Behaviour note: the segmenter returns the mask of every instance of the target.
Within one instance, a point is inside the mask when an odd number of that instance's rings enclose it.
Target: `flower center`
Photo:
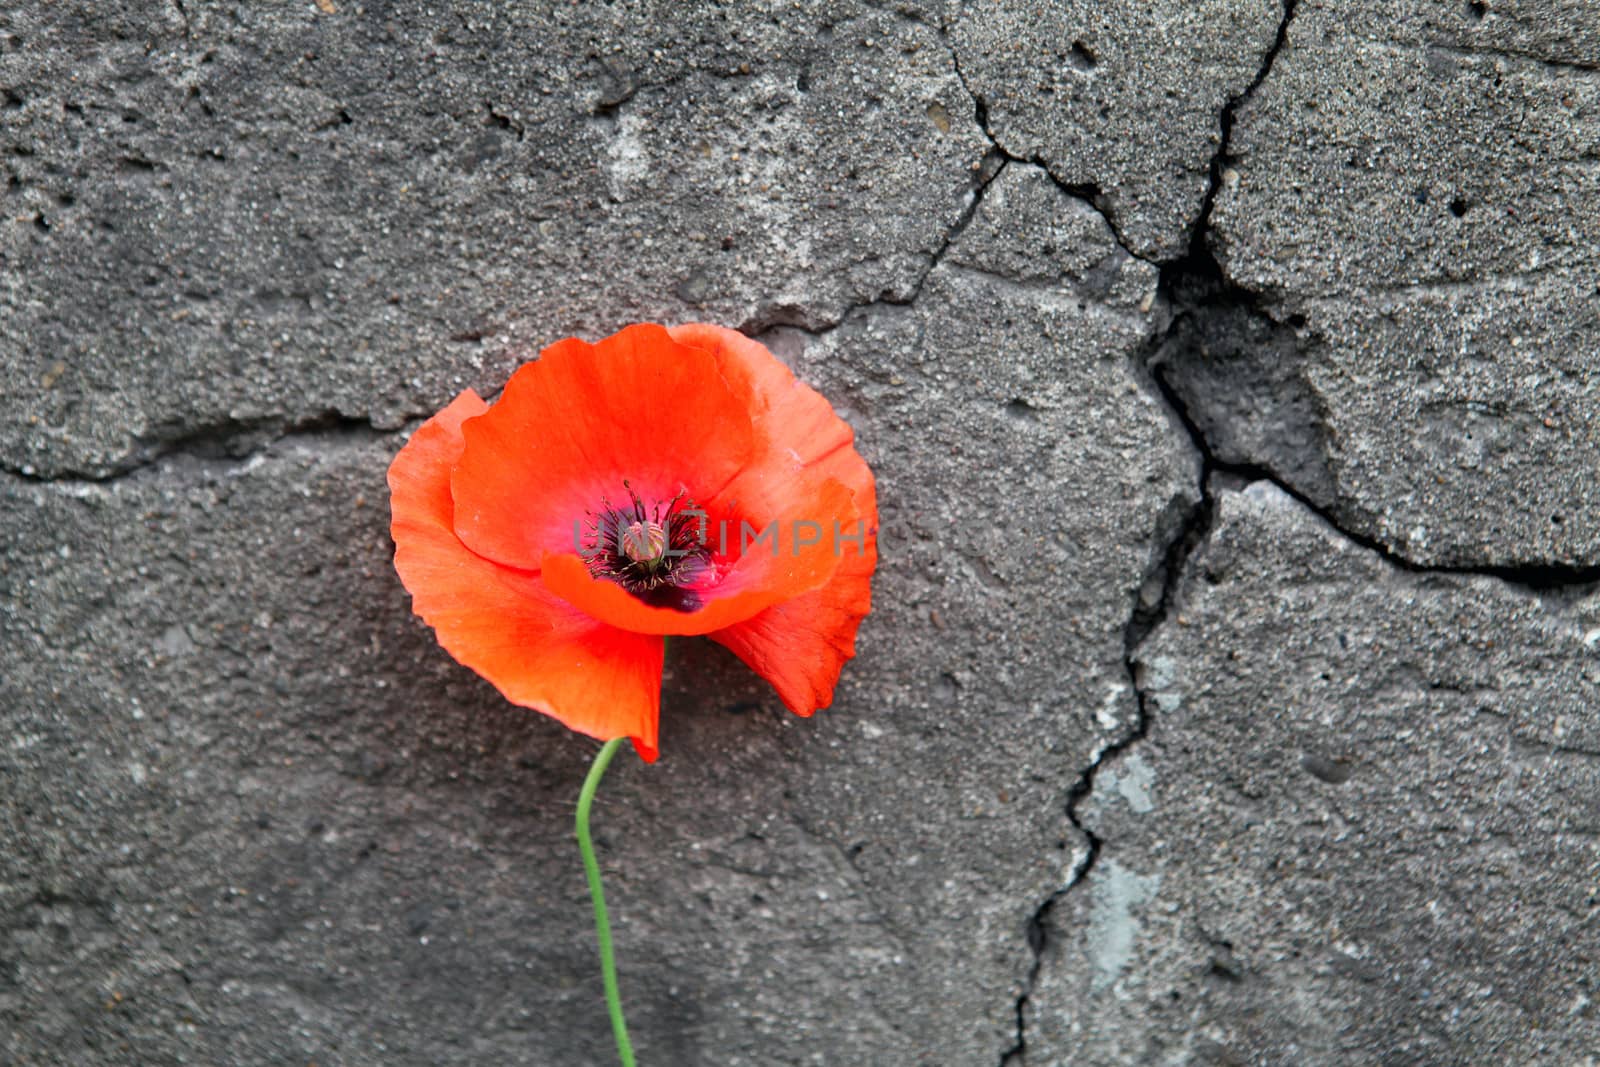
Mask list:
[[[667,546],[667,529],[660,523],[652,521],[639,522],[629,523],[619,540],[621,553],[636,563],[653,567],[663,561]]]
[[[600,510],[590,513],[583,552],[592,576],[613,581],[647,604],[684,611],[698,610],[703,601],[695,589],[711,572],[710,554],[705,546],[706,516],[681,492],[665,502],[649,507],[625,481],[630,503],[619,508],[603,498]]]

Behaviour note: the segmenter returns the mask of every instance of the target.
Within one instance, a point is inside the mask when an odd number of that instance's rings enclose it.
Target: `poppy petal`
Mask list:
[[[841,561],[833,539],[834,530],[854,530],[860,521],[852,492],[835,479],[791,479],[787,506],[764,526],[723,519],[716,540],[725,537],[740,550],[731,568],[714,584],[689,590],[702,595],[703,605],[690,611],[648,605],[612,581],[593,577],[585,560],[576,553],[550,553],[543,556],[541,577],[548,589],[581,611],[618,628],[640,633],[684,635],[706,634],[749,619],[770,606],[822,587],[832,578]]]
[[[772,606],[749,619],[708,635],[732,651],[769,681],[790,711],[806,716],[830,703],[843,663],[855,654],[855,637],[862,619],[871,610],[870,579],[876,565],[877,510],[873,474],[853,447],[853,432],[821,395],[799,380],[761,344],[736,331],[709,324],[683,324],[668,331],[679,341],[704,348],[716,355],[726,374],[749,377],[757,395],[758,414],[752,419],[759,431],[770,437],[770,451],[729,486],[724,495],[763,496],[802,473],[823,474],[851,487],[861,517],[861,527],[849,531],[838,540],[842,551],[836,573],[824,587]],[[848,532],[861,534],[860,542],[848,540]]]
[[[663,646],[661,638],[618,630],[584,614],[549,593],[534,574],[502,566],[469,550],[454,533],[450,471],[464,448],[463,423],[488,409],[477,395],[467,390],[414,433],[389,468],[396,570],[412,596],[414,611],[435,629],[440,643],[457,660],[489,680],[512,702],[548,714],[573,729],[600,739],[630,736],[642,759],[653,762],[658,752],[659,699]]]
[[[876,556],[858,557],[862,562],[847,568],[843,563],[832,581],[823,588],[771,607],[748,620],[708,635],[727,648],[767,680],[790,711],[805,717],[832,704],[835,685],[845,662],[855,655],[855,637],[861,621],[871,608],[870,579]]]
[[[716,356],[726,376],[748,379],[756,395],[753,422],[768,445],[717,497],[707,500],[707,509],[766,514],[782,508],[796,481],[821,476],[839,481],[854,493],[860,522],[838,530],[835,541],[843,547],[875,540],[877,523],[875,485],[869,468],[853,447],[853,432],[818,392],[798,380],[765,346],[733,330],[705,323],[674,327],[673,334],[688,343],[704,346]]]
[[[675,341],[662,326],[639,323],[593,345],[571,338],[544,349],[539,360],[517,369],[492,409],[464,425],[465,447],[451,477],[456,533],[474,551],[506,565],[536,571],[545,552],[578,551],[577,534],[606,499],[625,500],[628,487],[657,503],[683,490],[695,501],[712,497],[751,461],[758,441],[750,419],[751,389],[744,376],[724,377],[713,353]]]
[[[852,447],[854,432],[821,394],[803,382],[764,345],[730,328],[709,324],[692,323],[671,327],[668,331],[675,340],[711,352],[729,381],[748,381],[754,397],[752,421],[768,442],[764,466],[809,470],[837,479],[857,492],[873,483],[869,469]]]

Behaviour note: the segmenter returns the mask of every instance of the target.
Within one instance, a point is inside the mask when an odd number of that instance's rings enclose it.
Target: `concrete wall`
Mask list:
[[[465,386],[489,395],[543,343],[641,321],[717,321],[759,336],[840,408],[879,478],[885,549],[870,616],[831,710],[801,721],[720,647],[676,641],[665,680],[661,762],[618,761],[596,809],[626,998],[642,1064],[1587,1064],[1600,1048],[1600,19],[1588,0],[1136,0],[542,4],[26,0],[0,14],[0,1054],[3,1064],[608,1064],[613,1058],[570,818],[593,744],[506,702],[437,647],[392,573],[384,470],[410,429]]]

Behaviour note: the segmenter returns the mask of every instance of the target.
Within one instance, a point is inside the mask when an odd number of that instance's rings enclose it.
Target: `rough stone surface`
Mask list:
[[[604,334],[639,318],[827,324],[853,303],[909,293],[963,209],[987,144],[937,31],[925,24],[868,9],[840,11],[836,5],[619,5],[349,4],[315,5],[29,4],[9,19],[0,59],[8,269],[0,294],[0,344],[14,369],[0,425],[0,463],[46,475],[119,470],[177,441],[278,426],[340,415],[394,428],[470,385],[492,391],[529,350],[567,333]]]
[[[966,0],[480,4],[313,0],[292,4],[24,2],[0,13],[0,974],[0,1063],[32,1067],[614,1063],[570,818],[593,745],[505,701],[439,650],[392,574],[384,470],[411,427],[467,385],[491,395],[533,348],[571,333],[596,338],[632,320],[726,322],[761,337],[846,415],[878,477],[884,530],[874,606],[832,709],[801,721],[716,645],[674,642],[660,764],[614,764],[595,813],[631,1024],[646,1065],[1591,1064],[1600,1045],[1594,917],[1600,873],[1600,493],[1597,300],[1600,20],[1585,0],[989,4]]]
[[[1136,654],[1149,719],[1146,737],[1101,766],[1081,816],[1104,843],[1086,880],[1050,914],[1042,976],[1031,1003],[1029,1064],[1591,1063],[1600,1041],[1600,948],[1592,937],[1600,863],[1594,798],[1600,786],[1600,660],[1600,593],[1545,597],[1491,578],[1410,574],[1345,539],[1273,486],[1218,493],[1216,526],[1189,562],[1170,614]]]
[[[952,24],[951,37],[966,83],[985,108],[988,128],[1005,152],[1044,164],[1056,178],[1089,194],[1110,214],[1129,249],[1146,258],[1173,259],[1186,249],[1208,187],[1211,162],[1220,145],[1222,107],[1248,87],[1273,41],[1284,12],[1279,0],[1211,0],[1199,4],[1176,0],[1087,0],[1042,4],[1027,0],[965,4]]]
[[[110,483],[6,481],[4,686],[7,804],[22,817],[5,837],[0,1037],[14,1063],[604,1063],[609,1055],[583,881],[570,835],[571,808],[592,746],[503,701],[435,647],[390,571],[383,473],[399,439],[357,428],[294,435],[246,462],[173,456]],[[763,685],[718,648],[682,641],[667,686],[663,762],[614,768],[597,815],[633,1028],[645,1063],[995,1062],[1015,1040],[1015,1004],[1033,964],[1024,931],[1038,903],[1067,884],[1084,850],[1063,809],[1080,768],[1136,715],[1121,631],[1152,561],[1197,489],[1194,457],[1155,399],[1135,382],[1132,355],[1158,328],[1154,270],[1121,251],[1099,214],[1020,165],[996,176],[974,218],[911,308],[863,312],[817,342],[790,330],[774,339],[855,421],[883,492],[886,547],[874,614],[834,709],[807,722],[785,715]]]
[[[1297,330],[1301,344],[1285,370],[1314,411],[1317,461],[1330,483],[1299,485],[1345,526],[1422,565],[1596,567],[1600,557],[1600,283],[1600,13],[1587,4],[1369,2],[1353,7],[1304,0],[1270,74],[1240,112],[1215,213],[1214,248],[1228,279],[1265,297],[1264,314]],[[1191,395],[1193,407],[1226,407],[1242,380],[1259,380],[1249,361],[1224,360]],[[1283,473],[1305,457],[1298,440],[1250,450],[1249,459]]]

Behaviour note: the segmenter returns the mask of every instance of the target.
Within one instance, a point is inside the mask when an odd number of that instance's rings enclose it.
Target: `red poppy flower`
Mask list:
[[[516,371],[493,406],[466,390],[416,431],[389,469],[396,568],[420,615],[455,659],[487,678],[512,702],[538,710],[598,739],[629,737],[645,761],[656,759],[664,635],[704,634],[724,645],[770,682],[789,709],[803,716],[827,705],[870,603],[877,519],[873,477],[853,445],[853,433],[817,392],[802,383],[760,343],[717,326],[639,324],[593,345],[573,338],[559,342]]]

